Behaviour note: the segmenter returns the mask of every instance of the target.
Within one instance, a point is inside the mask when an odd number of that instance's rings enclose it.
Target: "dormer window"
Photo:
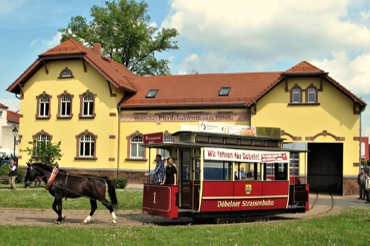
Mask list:
[[[219,92],[219,96],[228,96],[229,95],[230,87],[222,87]]]
[[[66,67],[66,68],[62,70],[58,78],[73,78],[73,74],[71,70]]]
[[[291,103],[297,104],[301,104],[302,102],[302,91],[301,87],[296,84],[292,87],[292,88],[290,92],[291,93],[291,97],[290,99]]]
[[[307,88],[307,103],[316,103],[317,101],[317,89],[313,86],[311,84],[311,86]]]
[[[150,89],[146,96],[146,98],[154,98],[156,95],[158,91],[157,89],[152,89],[151,91]]]

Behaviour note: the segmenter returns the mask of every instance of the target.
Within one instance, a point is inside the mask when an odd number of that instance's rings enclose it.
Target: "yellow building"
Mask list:
[[[197,126],[199,121],[220,122],[227,124],[279,127],[283,136],[292,148],[306,149],[310,152],[303,154],[291,153],[291,167],[298,167],[296,175],[300,177],[301,182],[307,182],[313,187],[319,188],[326,187],[342,194],[353,194],[358,192],[357,183],[359,156],[359,145],[360,113],[366,108],[366,103],[354,95],[323,71],[306,62],[302,62],[284,72],[268,72],[221,74],[208,74],[138,77],[125,67],[101,55],[99,44],[94,45],[94,50],[90,49],[72,40],[69,40],[43,53],[7,90],[20,95],[20,134],[21,140],[20,149],[25,149],[30,141],[34,139],[56,142],[61,141],[63,157],[59,163],[62,168],[76,169],[85,172],[100,172],[114,177],[121,176],[127,177],[131,182],[143,182],[143,172],[148,171],[149,161],[154,168],[153,160],[148,160],[149,152],[141,147],[144,134],[156,132],[166,132],[165,141],[172,141],[171,134],[179,130],[182,124]],[[19,158],[19,164],[24,166],[29,157],[22,154]],[[169,154],[162,151],[164,157]]]

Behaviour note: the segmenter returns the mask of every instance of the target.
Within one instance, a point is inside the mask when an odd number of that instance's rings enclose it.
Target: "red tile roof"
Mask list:
[[[19,115],[18,113],[8,110],[7,111],[7,120],[8,122],[17,123],[19,124],[20,113]]]
[[[100,52],[96,52],[71,39],[43,53],[7,90],[14,93],[20,93],[20,84],[26,83],[29,78],[39,69],[44,65],[44,61],[54,60],[79,58],[85,60],[105,77],[110,82],[116,87],[125,90],[127,96],[121,102],[120,106],[124,108],[175,107],[230,107],[239,106],[237,107],[249,106],[256,102],[283,80],[287,77],[298,76],[321,76],[339,89],[354,101],[360,103],[364,110],[367,104],[329,76],[328,73],[304,61],[283,72],[263,72],[243,73],[221,74],[203,74],[187,75],[165,76],[155,76],[141,77],[137,76],[124,66],[110,59],[101,56]],[[221,87],[231,87],[229,96],[219,96],[218,94]],[[159,90],[155,98],[145,98],[150,89],[157,89]]]
[[[121,107],[154,106],[165,107],[172,106],[176,107],[183,106],[215,106],[219,107],[235,105],[244,106],[245,104],[249,105],[255,97],[257,95],[262,93],[273,85],[280,78],[280,72],[268,72],[264,73],[244,73],[222,74],[205,74],[166,76],[161,76],[143,77],[136,81],[139,88],[138,92],[125,100],[121,103]],[[218,96],[221,87],[230,87],[229,96]],[[145,98],[150,89],[158,89],[158,92],[154,98]]]
[[[296,73],[294,74],[301,73],[324,73],[326,72],[322,70],[305,61],[300,62],[300,63],[285,71],[284,74],[289,74]]]
[[[5,105],[0,103],[0,108],[8,109],[9,108]]]
[[[10,86],[6,89],[11,92],[18,93],[21,91],[17,86],[19,84],[25,83],[35,72],[43,66],[43,60],[54,60],[72,58],[78,57],[84,59],[98,71],[110,82],[117,88],[121,87],[125,90],[131,92],[136,92],[135,86],[133,82],[137,76],[124,66],[108,58],[100,56],[91,49],[88,48],[73,39],[70,39],[51,49],[41,54],[37,60]]]

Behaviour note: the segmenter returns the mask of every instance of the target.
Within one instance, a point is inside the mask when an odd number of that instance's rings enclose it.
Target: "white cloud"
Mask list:
[[[360,13],[361,17],[365,20],[370,18],[370,10],[366,12],[365,11],[361,11]]]
[[[61,32],[57,32],[57,34],[51,39],[53,40],[44,40],[43,38],[42,42],[46,47],[46,49],[52,48],[53,47],[59,44],[60,44],[60,39],[61,41],[62,34]]]
[[[20,107],[20,104],[19,99],[18,99],[14,97],[14,99],[4,98],[1,99],[0,103],[1,103],[8,107],[8,111],[9,110],[16,112],[19,111]]]
[[[31,48],[32,47],[38,42],[37,38],[36,40],[32,41],[30,44]]]
[[[208,1],[188,0],[173,0],[171,4],[171,11],[161,27],[174,27],[180,32],[179,41],[180,49],[195,49],[202,50],[199,55],[200,59],[206,59],[211,53],[216,60],[219,58],[228,57],[227,61],[231,60],[242,65],[237,67],[241,71],[268,68],[285,61],[296,61],[309,60],[331,56],[332,52],[347,51],[349,58],[353,60],[360,53],[370,53],[370,29],[363,25],[351,22],[347,20],[350,1],[327,0],[318,4],[315,0],[301,1],[284,0],[280,1],[270,0],[253,1],[249,0],[213,0],[211,5]],[[198,64],[203,67],[206,61],[199,60]]]
[[[9,15],[16,10],[21,6],[22,6],[25,1],[23,0],[14,0],[12,1],[0,1],[0,14],[3,15],[9,14]]]
[[[316,60],[308,61],[316,66],[324,70],[329,73],[329,75],[352,92],[357,95],[370,94],[370,72],[369,68],[370,60],[370,52],[362,54],[358,56],[353,59],[350,59],[346,51],[342,51],[340,52],[333,52],[332,54],[333,58],[331,59]]]

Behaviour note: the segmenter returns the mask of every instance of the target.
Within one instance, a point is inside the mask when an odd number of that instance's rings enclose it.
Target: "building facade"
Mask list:
[[[20,135],[25,141],[21,141],[20,148],[26,148],[27,141],[40,140],[56,142],[61,141],[63,157],[59,163],[61,167],[86,172],[104,173],[113,177],[120,176],[127,177],[130,182],[144,182],[143,173],[154,166],[154,161],[150,160],[148,151],[141,146],[144,134],[156,132],[165,132],[165,141],[173,141],[171,134],[179,130],[183,124],[198,126],[200,121],[255,126],[279,127],[287,143],[308,150],[304,154],[292,153],[292,166],[298,167],[296,173],[302,182],[307,182],[313,187],[331,190],[338,193],[347,195],[357,193],[357,177],[360,159],[360,122],[361,112],[366,108],[366,103],[346,89],[322,70],[306,62],[302,62],[285,71],[279,72],[236,73],[230,74],[205,74],[138,77],[125,67],[101,55],[99,43],[90,49],[72,40],[69,40],[43,53],[14,83],[9,86],[8,91],[19,95],[21,99],[20,108]],[[19,164],[24,166],[29,157],[19,156]],[[157,152],[166,157],[166,151],[159,150],[150,154],[153,158]]]
[[[0,158],[8,159],[13,156],[18,156],[18,146],[19,140],[18,136],[19,120],[20,115],[16,112],[10,111],[6,105],[0,103]]]

